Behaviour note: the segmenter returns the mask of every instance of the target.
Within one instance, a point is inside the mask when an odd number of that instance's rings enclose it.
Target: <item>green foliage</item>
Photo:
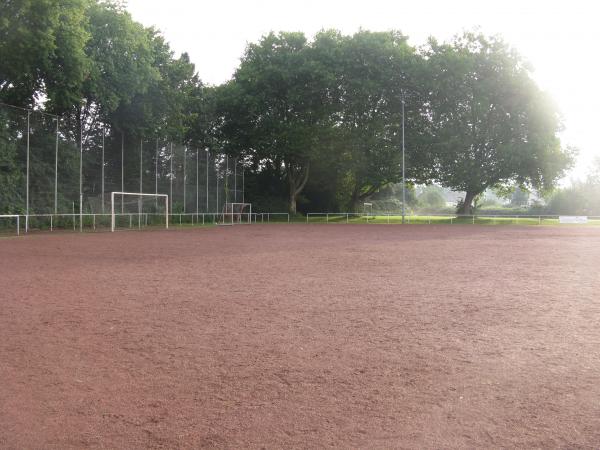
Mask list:
[[[23,0],[19,1],[1,0],[0,5],[0,91],[0,98],[3,102],[25,106],[32,106],[44,93],[55,108],[67,106],[78,100],[79,89],[85,77],[89,62],[83,48],[89,37],[86,27],[86,8],[89,0]]]
[[[600,158],[597,158],[590,170],[589,174],[586,180],[582,182],[575,182],[571,186],[559,189],[552,193],[548,201],[547,209],[549,213],[558,214],[587,215],[595,216],[600,215]]]
[[[343,36],[336,32],[329,31],[317,34],[314,44],[314,51],[328,66],[333,83],[327,89],[332,102],[331,122],[336,124],[333,154],[338,166],[338,175],[343,182],[343,187],[348,197],[344,203],[351,209],[361,205],[362,201],[387,184],[401,181],[401,108],[402,90],[415,86],[415,66],[418,60],[413,49],[407,43],[407,37],[396,31],[386,32],[361,31],[351,36]],[[415,117],[416,104],[410,101],[407,105],[407,115]],[[416,129],[410,123],[409,140],[414,137]],[[416,169],[409,159],[409,167]]]
[[[467,32],[449,44],[440,44],[432,39],[426,54],[428,67],[427,74],[430,91],[428,108],[430,147],[429,157],[435,167],[433,178],[444,186],[467,193],[461,212],[468,212],[475,197],[488,188],[511,183],[543,189],[550,189],[572,161],[570,152],[561,148],[557,134],[562,127],[555,107],[532,81],[528,69],[517,54],[510,50],[501,40]]]
[[[259,43],[249,45],[232,82],[223,87],[219,110],[224,117],[222,131],[225,141],[240,155],[246,155],[256,160],[262,160],[273,170],[278,172],[278,177],[286,179],[289,190],[290,212],[296,212],[296,199],[306,184],[311,163],[323,148],[329,128],[326,92],[328,74],[320,61],[312,57],[310,44],[302,33],[271,33],[261,39]]]
[[[21,187],[24,184],[22,171],[18,170],[17,160],[18,142],[17,134],[15,125],[10,119],[9,115],[4,111],[0,111],[0,123],[7,125],[0,127],[0,214],[8,214],[21,212],[19,206],[24,204]]]
[[[400,212],[402,209],[402,202],[403,196],[402,187],[402,183],[391,183],[383,187],[373,194],[365,199],[367,201],[373,203],[373,211],[384,212]],[[414,185],[406,184],[405,195],[406,203],[405,207],[407,211],[417,206],[418,202]],[[356,206],[355,211],[362,211],[362,203]]]
[[[161,34],[134,21],[121,2],[94,0],[0,0],[0,101],[61,115],[59,141],[64,156],[59,168],[62,192],[71,199],[78,184],[78,144],[91,156],[106,138],[108,165],[120,163],[120,141],[124,138],[126,163],[138,161],[140,147],[145,160],[152,161],[156,146],[142,144],[159,135],[194,149],[209,147],[212,153],[224,152],[245,162],[248,199],[266,211],[287,203],[289,210],[357,210],[369,198],[382,210],[401,207],[402,106],[405,106],[407,205],[432,209],[445,207],[442,192],[430,187],[417,199],[413,183],[437,184],[466,193],[461,211],[466,213],[489,187],[510,192],[516,206],[524,203],[523,193],[531,187],[548,192],[572,161],[574,150],[562,148],[557,135],[562,126],[555,107],[533,82],[525,63],[499,39],[468,33],[445,45],[431,40],[427,49],[417,53],[403,33],[361,31],[349,36],[333,30],[319,32],[311,42],[301,33],[271,33],[248,46],[231,81],[218,87],[204,87],[186,53],[176,58]],[[8,115],[0,117],[0,211],[17,211],[23,208],[24,123]],[[36,115],[30,126],[31,146],[38,151],[31,184],[37,208],[52,202],[53,152],[56,138],[52,118]],[[598,183],[590,181],[556,192],[549,203],[560,210],[592,211]],[[89,156],[84,166],[87,186],[100,185],[99,161]]]
[[[206,110],[205,91],[187,55],[176,58],[158,31],[135,22],[120,2],[93,0],[25,0],[16,2],[3,0],[0,19],[0,100],[18,106],[61,114],[59,142],[61,161],[59,167],[60,193],[74,199],[78,185],[78,151],[80,137],[87,157],[84,164],[85,186],[100,186],[100,171],[93,150],[99,148],[104,137],[109,142],[120,142],[123,135],[129,135],[124,159],[138,161],[138,150],[142,137],[148,138],[159,133],[164,137],[198,146],[206,146],[208,133],[195,130],[199,125],[210,130],[210,120],[202,115]],[[29,207],[38,212],[46,212],[53,206],[53,184],[54,172],[55,122],[33,112],[30,130],[31,147],[35,163],[31,165],[30,189],[35,200]],[[0,209],[14,210],[23,208],[24,147],[26,123],[7,119],[2,121],[4,136],[0,148],[2,190],[0,201]],[[120,160],[120,150],[108,148],[106,156],[110,161]],[[154,156],[154,146],[145,146],[144,158],[151,161]]]
[[[438,190],[430,189],[426,189],[422,194],[418,196],[418,200],[419,206],[434,210],[437,209],[441,209],[446,206],[446,202],[444,198]]]

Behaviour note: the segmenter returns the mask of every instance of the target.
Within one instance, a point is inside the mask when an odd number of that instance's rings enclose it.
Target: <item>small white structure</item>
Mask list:
[[[588,217],[586,216],[559,216],[559,223],[562,224],[587,224],[588,222]]]

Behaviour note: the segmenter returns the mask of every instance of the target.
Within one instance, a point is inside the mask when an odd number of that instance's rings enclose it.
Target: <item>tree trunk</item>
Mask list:
[[[296,195],[291,193],[294,191],[290,190],[289,207],[289,213],[292,214],[296,214],[297,210],[297,208]]]
[[[296,214],[297,210],[297,197],[304,188],[308,179],[309,170],[309,166],[308,162],[304,167],[296,167],[292,164],[287,163],[286,166],[287,175],[289,186],[289,214]]]
[[[471,215],[473,212],[473,201],[478,194],[478,193],[470,191],[467,191],[462,205],[458,210],[458,214]]]

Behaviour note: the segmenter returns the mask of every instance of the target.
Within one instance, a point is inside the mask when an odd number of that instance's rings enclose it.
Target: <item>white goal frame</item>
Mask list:
[[[19,236],[20,234],[20,216],[18,215],[6,214],[2,214],[1,216],[0,214],[0,219],[15,219],[16,225],[16,235]],[[26,219],[28,218],[26,215]]]
[[[369,221],[369,217],[373,215],[373,203],[369,202],[365,202],[364,204],[363,202],[363,216],[366,217],[367,224]]]
[[[111,192],[111,232],[115,231],[116,220],[115,207],[115,195],[124,196],[147,197],[151,197],[158,198],[163,197],[165,200],[165,221],[166,229],[170,228],[169,227],[169,203],[167,194],[155,194],[143,193],[121,192]]]
[[[223,210],[221,214],[222,219],[221,225],[233,225],[236,223],[241,223],[241,217],[248,214],[248,223],[251,224],[252,222],[252,204],[244,202],[227,202],[223,204]],[[246,207],[250,208],[248,212],[234,212],[234,207],[239,204],[242,208],[242,211]],[[227,216],[231,216],[231,221],[227,223],[226,218]],[[227,206],[231,206],[231,211],[227,211]]]

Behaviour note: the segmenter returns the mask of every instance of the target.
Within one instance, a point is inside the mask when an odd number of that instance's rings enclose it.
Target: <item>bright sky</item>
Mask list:
[[[563,143],[580,148],[580,157],[571,177],[583,177],[595,155],[600,155],[600,146],[595,139],[600,123],[600,90],[597,85],[600,63],[596,48],[600,41],[600,28],[597,23],[600,11],[594,0],[547,1],[521,0],[420,0],[254,0],[218,0],[208,1],[186,0],[128,0],[128,9],[136,20],[148,26],[153,25],[160,30],[176,52],[188,52],[204,83],[218,84],[230,78],[238,64],[247,43],[254,42],[270,31],[304,31],[309,37],[321,29],[336,28],[349,35],[361,27],[372,31],[397,29],[410,36],[410,43],[416,46],[423,44],[430,35],[444,41],[465,29],[479,28],[486,34],[500,34],[534,65],[537,82],[553,96],[563,113],[566,129],[563,135]]]

